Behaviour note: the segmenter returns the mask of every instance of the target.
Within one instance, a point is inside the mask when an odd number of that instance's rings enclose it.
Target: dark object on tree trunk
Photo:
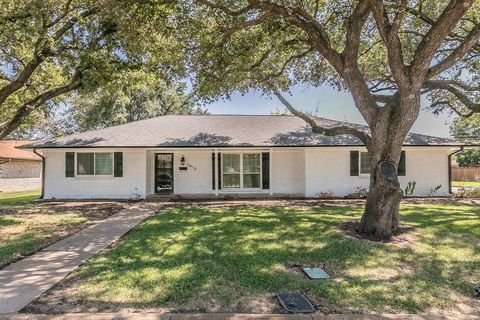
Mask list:
[[[302,294],[294,293],[280,293],[276,295],[279,302],[284,309],[290,313],[311,313],[315,311],[315,309],[309,300],[306,299]]]
[[[396,187],[400,187],[400,184],[398,180],[397,171],[396,167],[391,163],[386,161],[384,161],[379,164],[381,173],[386,176],[387,179]]]

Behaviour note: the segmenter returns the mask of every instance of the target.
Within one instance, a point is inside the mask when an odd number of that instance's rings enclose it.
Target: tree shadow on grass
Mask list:
[[[81,305],[80,310],[117,311],[124,308],[166,308],[171,311],[259,312],[249,299],[258,303],[265,293],[272,304],[274,294],[283,291],[303,292],[321,308],[342,312],[361,311],[423,311],[432,306],[449,307],[452,301],[451,294],[467,295],[469,283],[474,274],[468,275],[478,262],[478,254],[470,261],[445,259],[441,253],[417,251],[411,248],[397,248],[384,244],[373,243],[345,237],[337,230],[339,221],[359,216],[361,209],[344,207],[302,208],[266,208],[235,207],[222,209],[195,209],[183,208],[160,213],[143,223],[110,252],[96,257],[79,271],[80,281],[71,283],[79,293],[74,296]],[[312,281],[288,268],[291,263],[308,266],[323,265],[334,279],[328,281]],[[458,242],[439,244],[453,250],[451,244],[470,251],[472,246]],[[48,300],[48,294],[36,304],[48,301],[53,304],[47,311],[62,310],[55,301]],[[427,237],[420,245],[430,246]],[[35,304],[28,310],[36,311]],[[267,311],[280,312],[279,308]]]

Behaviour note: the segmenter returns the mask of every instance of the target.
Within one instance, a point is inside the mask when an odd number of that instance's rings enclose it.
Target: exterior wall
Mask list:
[[[351,176],[349,171],[350,161],[350,149],[344,148],[314,148],[305,150],[305,195],[308,197],[319,197],[323,193],[339,196],[344,196],[355,192],[363,188],[368,189],[369,181],[369,175]],[[413,148],[405,148],[406,154],[406,176],[398,177],[403,190],[409,181],[416,181],[416,186],[413,196],[425,196],[432,195],[429,190],[441,184],[441,188],[433,195],[448,195],[448,155],[452,150],[445,148],[425,148],[415,147]]]
[[[137,194],[142,198],[154,193],[154,154],[158,152],[174,153],[174,195],[212,195],[216,192],[212,188],[212,149],[194,150],[157,150],[135,149],[114,150],[110,149],[94,149],[98,152],[107,151],[123,151],[123,177],[79,177],[69,178],[65,177],[65,152],[61,150],[45,150],[46,164],[45,199],[85,198],[111,198],[128,199]],[[351,177],[349,168],[350,164],[350,148],[315,148],[295,149],[280,148],[271,150],[270,171],[270,190],[254,191],[259,194],[288,195],[319,197],[325,192],[335,196],[343,196],[356,192],[358,188],[368,188],[369,175]],[[448,195],[448,155],[452,150],[448,148],[416,148],[406,148],[406,168],[407,176],[399,178],[403,189],[409,181],[416,181],[415,196],[430,195],[430,189],[439,185],[443,186],[434,195]],[[179,171],[180,159],[184,155],[188,167],[187,171]],[[219,190],[220,196],[234,191]],[[87,151],[83,149],[70,151]]]
[[[0,164],[0,192],[9,192],[18,191],[35,190],[41,188],[41,171],[42,165],[41,161],[17,160],[12,160],[8,162]]]
[[[103,198],[126,199],[134,198],[136,193],[143,199],[146,194],[146,151],[138,149],[113,150],[109,149],[95,149],[96,152],[106,152],[123,151],[123,177],[65,177],[65,152],[58,150],[44,150],[44,155],[46,159],[45,182],[44,199],[76,199]],[[80,151],[84,152],[88,150],[83,149],[81,150],[67,150],[75,152]]]
[[[213,192],[212,187],[212,162],[211,157],[212,151],[208,151],[202,150],[198,151],[184,150],[180,151],[164,150],[149,150],[147,153],[147,195],[154,193],[154,170],[155,163],[154,159],[155,153],[173,153],[174,155],[173,163],[174,169],[174,194],[182,195],[183,194],[209,194]],[[183,155],[185,158],[188,170],[184,171],[179,170],[180,164],[180,160]]]
[[[283,194],[304,195],[305,191],[305,168],[304,164],[305,160],[305,153],[304,149],[293,149],[291,150],[286,149],[282,150],[274,150],[271,155],[271,171],[272,171],[270,188],[271,187],[274,194]]]

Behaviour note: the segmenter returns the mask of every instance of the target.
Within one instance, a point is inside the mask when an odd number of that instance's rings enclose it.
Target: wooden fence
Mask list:
[[[480,167],[456,167],[452,168],[452,180],[455,181],[480,181]]]

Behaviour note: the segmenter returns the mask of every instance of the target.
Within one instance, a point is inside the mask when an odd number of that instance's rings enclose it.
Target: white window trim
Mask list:
[[[220,165],[221,178],[221,182],[222,190],[227,191],[236,191],[253,192],[257,192],[262,190],[263,182],[262,177],[263,179],[263,174],[262,169],[263,171],[262,160],[262,152],[228,152],[226,153],[222,153],[222,160]],[[243,185],[244,176],[243,161],[243,154],[258,154],[260,161],[260,169],[259,173],[260,177],[259,186],[258,188],[244,188]],[[223,156],[226,154],[232,154],[240,156],[240,188],[225,187],[223,179],[224,174],[223,167]]]
[[[86,178],[90,179],[99,178],[113,178],[114,176],[114,152],[107,151],[91,152],[83,151],[85,152],[75,152],[74,162],[74,167],[75,177],[78,178]],[[93,169],[94,167],[94,175],[78,174],[77,169],[78,169],[77,162],[77,158],[79,153],[93,153],[94,155],[94,164]],[[112,164],[112,174],[110,175],[97,175],[95,174],[96,170],[96,154],[98,153],[109,153],[111,154]]]

